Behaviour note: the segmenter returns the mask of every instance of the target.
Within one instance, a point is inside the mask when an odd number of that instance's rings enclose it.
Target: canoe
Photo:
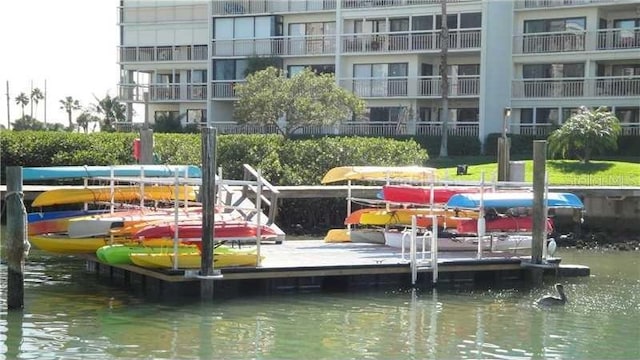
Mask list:
[[[444,187],[440,186],[431,188],[432,187],[404,185],[384,185],[382,188],[382,199],[390,202],[422,204],[431,204],[431,194],[433,189],[433,203],[437,203],[440,204],[445,203],[454,195],[462,193],[478,193],[480,189],[475,187]]]
[[[129,256],[133,253],[159,253],[174,252],[174,247],[169,244],[166,246],[155,246],[115,244],[116,245],[106,245],[101,247],[96,251],[96,255],[100,261],[111,265],[122,264],[133,264]],[[180,244],[177,248],[179,253],[189,253],[197,251],[197,247],[193,245]]]
[[[143,190],[138,186],[122,186],[114,187],[112,196],[112,189],[109,187],[87,188],[63,188],[46,191],[38,195],[32,203],[32,207],[39,207],[59,205],[84,203],[107,202],[113,201],[118,202],[127,202],[138,201],[142,198],[149,200],[154,200],[158,201],[175,199],[176,190],[175,186],[163,185],[145,186]],[[178,200],[196,201],[197,197],[196,188],[192,186],[178,186]]]
[[[199,167],[191,165],[116,165],[114,166],[64,166],[42,167],[27,167],[23,168],[23,181],[48,180],[99,177],[109,177],[113,176],[120,177],[128,176],[133,177],[140,177],[143,175],[146,177],[175,177],[177,174],[179,177],[200,178],[202,175]]]
[[[102,236],[82,238],[69,238],[65,233],[49,233],[30,236],[29,241],[32,245],[41,250],[55,253],[70,254],[94,253],[100,248],[106,245],[121,244],[139,245],[141,243],[126,237],[118,237]],[[173,239],[150,239],[143,244],[150,247],[173,246]]]
[[[321,182],[324,184],[342,181],[354,180],[365,181],[402,181],[427,182],[433,182],[436,178],[436,169],[434,168],[415,166],[388,167],[384,166],[344,166],[330,169],[324,176]]]
[[[483,238],[482,247],[483,251],[514,251],[518,250],[531,249],[532,236],[528,235],[521,235],[511,234],[503,236],[487,236]],[[478,237],[442,237],[438,238],[438,251],[477,251],[478,247]],[[392,247],[401,249],[404,242],[404,248],[406,252],[410,252],[410,242],[411,237],[409,231],[384,231],[385,241],[385,245]],[[424,251],[430,251],[431,245],[431,238],[423,234],[418,234],[416,241],[416,251],[422,251],[424,246]]]
[[[531,232],[533,227],[533,217],[529,216],[516,217],[506,216],[501,216],[494,219],[485,219],[485,232]],[[457,223],[456,229],[458,233],[467,234],[476,234],[478,229],[477,224],[477,219],[459,219]],[[547,219],[546,224],[546,230],[548,233],[553,232],[553,223],[551,219]]]
[[[438,215],[438,225],[441,227],[456,227],[458,217],[477,217],[477,215],[471,212],[458,211],[454,210],[419,208],[408,208],[406,209],[399,209],[371,211],[360,214],[359,224],[364,225],[376,225],[380,226],[389,225],[410,225],[412,222],[412,216],[417,215],[417,225],[421,227],[427,227],[432,225],[432,220],[431,215]]]
[[[483,206],[486,208],[504,208],[533,207],[533,192],[493,192],[482,194]],[[569,193],[560,193],[548,192],[547,207],[585,208],[582,202],[575,194]],[[470,209],[476,209],[480,207],[481,194],[477,193],[470,193],[468,194],[457,194],[452,196],[447,203],[447,207],[451,208]]]
[[[168,222],[147,226],[133,234],[133,238],[143,238],[147,239],[154,238],[171,238],[175,236],[177,227],[177,234],[179,238],[198,239],[202,239],[202,220],[198,221],[185,221],[176,223]],[[265,225],[257,226],[257,224],[245,221],[221,221],[214,224],[214,238],[218,240],[224,239],[229,240],[240,238],[244,239],[249,238],[256,238],[258,229],[260,227],[261,238],[268,238],[277,236],[277,233],[271,228]]]
[[[146,268],[165,269],[173,268],[175,264],[177,268],[186,269],[199,269],[201,266],[201,255],[199,251],[195,251],[190,253],[182,253],[176,256],[172,253],[151,253],[147,254],[141,253],[131,253],[130,258],[134,265]],[[249,266],[257,267],[258,258],[256,248],[246,249],[237,249],[225,246],[220,246],[214,250],[214,268],[236,267]]]

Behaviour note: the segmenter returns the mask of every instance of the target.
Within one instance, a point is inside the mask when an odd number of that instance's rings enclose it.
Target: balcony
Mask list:
[[[387,7],[411,6],[422,5],[440,5],[442,1],[438,0],[342,0],[342,9],[360,9],[364,8]],[[475,0],[448,0],[446,4],[470,2]]]
[[[365,98],[394,97],[427,98],[440,98],[442,93],[441,90],[441,78],[437,76],[428,76],[415,78],[403,77],[375,78],[344,78],[339,80],[339,84],[344,88],[353,92],[360,97]],[[455,98],[478,97],[479,93],[479,75],[465,76],[461,75],[449,78],[449,96]]]
[[[327,35],[325,36],[309,36],[257,38],[247,39],[223,40],[215,40],[213,44],[213,56],[285,56],[322,55],[331,55],[335,54],[335,35]]]
[[[512,81],[512,96],[516,98],[571,98],[596,97],[637,98],[640,94],[640,76],[616,76],[614,77],[576,78],[555,78],[533,79],[518,79]]]
[[[577,6],[600,5],[625,3],[634,3],[634,0],[517,0],[514,7],[517,9],[524,9],[547,8],[570,6]]]
[[[184,45],[180,46],[133,47],[119,47],[119,63],[140,62],[173,62],[196,61],[206,61],[208,54],[207,45]]]
[[[251,14],[293,13],[335,10],[336,6],[336,0],[244,0],[231,0],[227,1],[212,1],[212,15],[222,15],[233,16]]]
[[[518,35],[514,36],[514,54],[551,53],[614,50],[640,49],[640,28],[633,29],[602,29],[595,31],[550,32],[546,33],[535,33]]]
[[[347,54],[350,53],[384,53],[428,51],[439,51],[441,47],[441,32],[438,30],[430,31],[402,32],[368,33],[357,33],[341,35],[342,52]],[[462,30],[449,30],[449,50],[479,50],[481,46],[481,29],[466,29]]]
[[[164,102],[187,101],[206,101],[207,97],[207,88],[206,84],[199,83],[185,84],[179,84],[147,84],[143,85],[133,84],[119,84],[118,89],[118,96],[122,101],[143,103],[148,100],[150,102]]]
[[[558,128],[558,125],[547,123],[540,124],[524,123],[516,124],[511,127],[512,132],[518,134],[522,135],[539,136],[546,136],[550,135],[552,131]],[[640,123],[620,123],[621,127],[621,135],[626,136],[640,136]]]

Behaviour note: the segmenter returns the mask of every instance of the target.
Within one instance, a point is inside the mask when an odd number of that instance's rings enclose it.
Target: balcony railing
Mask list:
[[[213,15],[228,15],[232,16],[247,14],[273,13],[306,12],[331,10],[335,10],[336,6],[336,0],[245,0],[231,0],[225,1],[221,0],[217,0],[212,3],[213,9],[212,8]]]
[[[439,0],[342,0],[342,7],[345,9],[355,9],[377,7],[393,7],[404,6],[427,5],[440,5],[441,1]],[[475,0],[447,0],[447,4],[469,2]]]
[[[207,85],[202,83],[182,84],[168,83],[170,84],[150,84],[145,85],[131,84],[119,84],[118,89],[118,96],[121,100],[135,102],[143,102],[147,101],[152,102],[181,101],[205,101],[207,98]]]
[[[401,32],[369,33],[354,33],[341,35],[342,53],[375,53],[406,52],[436,50],[441,49],[441,34],[439,30],[431,31]],[[481,29],[465,29],[461,30],[449,30],[449,50],[466,50],[471,49],[475,50],[481,47]]]
[[[578,78],[555,78],[533,79],[518,79],[512,81],[512,96],[515,98],[523,98],[586,97],[636,97],[640,96],[640,76],[616,76],[614,77]]]
[[[181,61],[206,61],[208,54],[207,45],[185,45],[181,46],[169,46],[147,47],[119,47],[119,63],[132,62],[146,62],[165,61],[169,62],[172,61],[176,62]]]
[[[344,78],[339,80],[339,84],[344,88],[353,92],[357,95],[363,98],[390,97],[437,98],[441,96],[441,78],[437,76],[428,76],[415,78],[405,77],[373,78]],[[461,75],[449,78],[449,97],[477,97],[479,94],[479,76],[464,76]]]
[[[307,55],[312,55],[335,54],[335,35],[328,35],[324,36],[312,36],[280,37],[261,38],[226,40],[214,40],[213,51],[214,56],[245,56],[266,55],[283,56],[292,55],[296,56]]]
[[[244,83],[246,80],[216,80],[212,82],[212,93],[211,98],[235,98],[236,96],[235,85],[239,83]]]
[[[514,53],[519,54],[542,53],[575,52],[602,50],[640,49],[640,28],[633,29],[602,29],[595,31],[547,32],[549,33],[533,33],[518,35],[514,36]]]
[[[624,2],[625,0],[516,0],[515,5],[516,9],[543,8],[555,7],[588,5],[609,4]],[[630,3],[634,0],[626,0],[626,1]]]
[[[536,124],[528,123],[523,123],[519,124],[514,124],[511,128],[511,132],[522,135],[543,136],[548,136],[553,131],[559,127],[558,125],[549,123],[540,123]],[[640,136],[640,123],[620,123],[621,127],[621,135],[628,136]]]

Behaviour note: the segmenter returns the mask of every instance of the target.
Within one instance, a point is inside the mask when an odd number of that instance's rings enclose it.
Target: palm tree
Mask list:
[[[37,113],[37,106],[40,100],[44,99],[44,95],[40,89],[39,88],[35,88],[31,91],[30,98],[31,102],[36,108],[36,115]],[[32,110],[31,117],[33,117],[33,108]]]
[[[449,39],[447,19],[447,9],[446,4],[447,0],[441,0],[441,6],[441,56],[440,72],[441,80],[441,93],[442,99],[441,120],[442,132],[440,152],[440,157],[448,157],[448,123],[449,113],[448,94],[449,90],[448,77],[448,51]]]
[[[70,131],[73,130],[72,113],[74,110],[78,110],[82,108],[81,107],[78,100],[73,99],[70,95],[65,98],[60,100],[61,105],[60,108],[66,111],[68,115],[69,129]]]
[[[102,130],[107,131],[113,131],[113,123],[117,121],[125,121],[126,117],[126,107],[124,104],[120,103],[118,97],[112,97],[108,94],[102,99],[101,99],[94,96],[98,103],[95,107],[96,113],[104,115],[104,121],[102,125]]]
[[[15,99],[16,104],[21,106],[22,112],[22,119],[25,116],[24,111],[25,106],[29,104],[29,99],[25,93],[23,92],[21,92]]]
[[[83,129],[85,133],[89,133],[88,132],[89,123],[95,123],[100,121],[100,119],[87,110],[85,110],[77,117],[76,121],[78,125],[78,130]]]

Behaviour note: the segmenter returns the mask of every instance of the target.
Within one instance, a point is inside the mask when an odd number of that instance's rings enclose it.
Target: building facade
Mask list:
[[[291,76],[305,67],[334,74],[339,85],[354,92],[367,102],[366,115],[356,119],[346,119],[335,126],[303,128],[302,133],[385,135],[406,134],[441,135],[441,29],[442,13],[440,0],[225,0],[202,1],[166,0],[122,0],[119,9],[121,36],[118,61],[121,67],[119,97],[131,110],[134,104],[144,104],[147,122],[163,116],[180,117],[183,123],[207,122],[222,132],[267,132],[271,129],[240,127],[233,122],[234,84],[243,83],[248,62],[254,57],[271,57]],[[446,21],[448,26],[449,134],[478,136],[482,142],[491,133],[545,134],[560,124],[581,106],[593,107],[606,106],[613,110],[621,121],[624,134],[640,136],[640,4],[635,0],[448,0]]]

